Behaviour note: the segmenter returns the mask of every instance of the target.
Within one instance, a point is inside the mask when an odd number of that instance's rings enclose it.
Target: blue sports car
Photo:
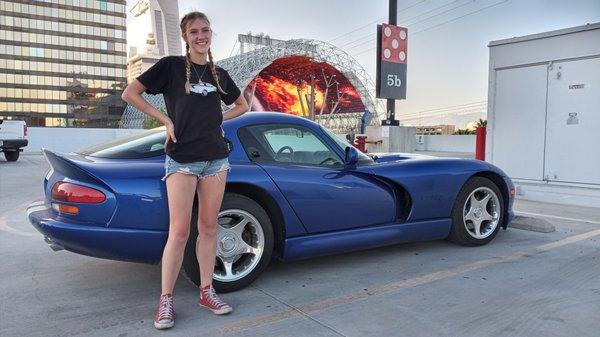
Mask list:
[[[401,154],[367,156],[330,131],[309,120],[281,113],[261,113],[246,114],[223,124],[231,152],[229,158],[232,170],[227,179],[226,192],[219,217],[217,253],[214,282],[219,291],[226,292],[244,288],[263,272],[274,254],[284,261],[413,241],[448,239],[461,245],[474,246],[490,243],[501,227],[505,228],[513,216],[514,186],[505,173],[493,165],[483,161]],[[45,199],[28,206],[28,218],[54,250],[62,249],[99,258],[158,264],[168,233],[168,210],[165,184],[161,179],[164,174],[164,129],[158,128],[76,153],[63,154],[43,151],[51,167],[44,180]],[[183,266],[184,272],[194,283],[199,284],[199,274],[196,259],[197,228],[192,224]],[[195,224],[199,210],[195,205],[191,223]]]

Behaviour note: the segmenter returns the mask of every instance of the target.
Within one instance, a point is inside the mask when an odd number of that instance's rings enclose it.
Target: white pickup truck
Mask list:
[[[24,121],[10,120],[4,120],[0,119],[0,152],[4,152],[4,155],[7,161],[16,161],[18,158],[22,148],[28,145],[27,132],[28,134],[28,127]]]

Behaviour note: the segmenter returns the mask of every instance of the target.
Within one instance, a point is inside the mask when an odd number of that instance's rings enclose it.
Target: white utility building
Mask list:
[[[490,55],[486,160],[500,167],[513,179],[517,186],[517,195],[525,199],[588,206],[600,207],[600,22],[566,29],[490,42]]]

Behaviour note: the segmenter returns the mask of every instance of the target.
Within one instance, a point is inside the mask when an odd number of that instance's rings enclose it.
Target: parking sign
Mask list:
[[[388,24],[378,25],[377,38],[377,65],[376,98],[395,99],[406,99],[407,47],[407,28]]]

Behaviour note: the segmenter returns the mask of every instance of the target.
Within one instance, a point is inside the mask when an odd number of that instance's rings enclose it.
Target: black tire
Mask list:
[[[274,236],[271,222],[265,210],[257,203],[253,200],[242,195],[231,193],[226,193],[221,207],[221,213],[230,210],[241,210],[250,214],[257,220],[264,235],[264,248],[261,256],[258,262],[251,271],[241,279],[225,282],[213,278],[213,286],[217,292],[223,293],[235,291],[244,288],[253,282],[266,268],[271,260],[274,244]],[[198,235],[197,224],[198,213],[196,206],[194,208],[190,225],[190,233],[184,255],[183,266],[183,271],[187,278],[197,286],[200,286],[200,278],[199,267],[196,256],[196,240]],[[216,272],[220,267],[219,259],[217,258],[215,268]]]
[[[15,150],[5,150],[4,153],[4,155],[7,161],[13,162],[18,160],[20,152],[21,151]]]
[[[477,176],[469,179],[464,185],[458,194],[452,210],[452,227],[448,239],[455,243],[466,246],[479,246],[487,244],[495,237],[503,223],[505,215],[505,202],[502,194],[498,186],[490,180],[486,178]],[[490,194],[490,202],[486,203],[485,210],[481,207],[475,207],[475,211],[469,216],[469,210],[472,210],[470,197],[473,192],[476,198]],[[465,220],[465,216],[468,218],[475,218],[476,221],[486,216],[477,211],[478,209],[486,212],[485,214],[493,216],[492,220],[481,221],[480,232],[479,236],[475,230],[474,221],[470,220]]]

